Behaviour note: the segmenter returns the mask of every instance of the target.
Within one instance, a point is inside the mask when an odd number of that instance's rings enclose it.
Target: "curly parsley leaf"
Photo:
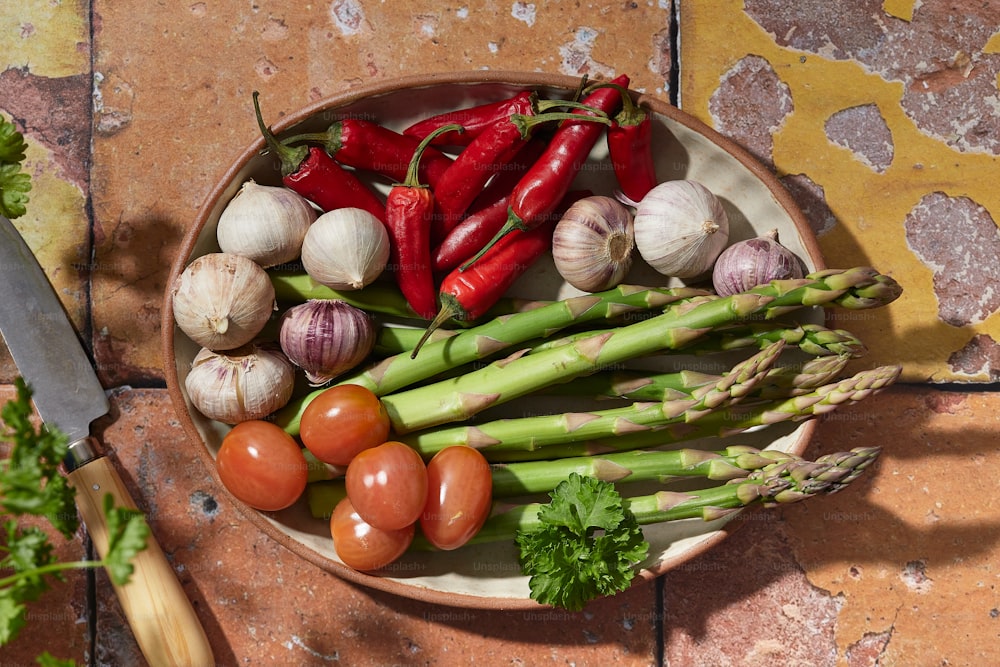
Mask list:
[[[146,548],[150,529],[139,510],[114,506],[113,495],[107,494],[103,500],[103,510],[108,522],[109,548],[104,559],[67,562],[58,561],[47,534],[36,526],[22,527],[14,517],[4,522],[0,536],[0,606],[0,646],[13,641],[26,623],[26,603],[33,602],[49,589],[49,577],[63,580],[63,572],[71,569],[105,567],[115,584],[126,584],[134,570],[130,562],[136,553]],[[31,390],[21,377],[15,379],[16,397],[0,409],[3,425],[0,438],[11,441],[13,445],[8,459],[0,461],[0,511],[15,517],[29,515],[44,517],[68,539],[72,538],[79,524],[75,503],[75,491],[60,473],[59,468],[67,449],[67,438],[58,431],[35,427],[32,419]],[[71,664],[49,657],[49,662],[39,663],[56,666]]]
[[[75,503],[75,492],[58,469],[67,452],[68,444],[65,436],[56,430],[41,428],[37,429],[32,421],[31,391],[22,378],[16,378],[16,398],[3,406],[0,414],[6,426],[2,436],[14,444],[9,459],[0,463],[0,509],[11,514],[28,514],[45,517],[66,538],[72,537],[79,524]]]
[[[31,189],[31,181],[29,175],[21,172],[21,164],[25,158],[25,154],[27,146],[22,134],[18,131],[15,125],[0,116],[0,214],[12,219],[24,215],[29,198],[27,194]]]
[[[103,498],[103,509],[107,518],[109,538],[109,547],[103,563],[113,582],[120,585],[127,583],[134,571],[134,567],[130,562],[135,555],[147,547],[147,540],[150,534],[150,529],[142,513],[137,510],[114,506],[114,500],[110,493]]]
[[[611,483],[573,473],[550,493],[551,501],[541,507],[537,514],[542,528],[518,531],[516,536],[522,570],[529,578],[531,597],[541,603],[574,611],[582,609],[589,600],[626,590],[635,576],[634,566],[646,556],[649,546],[634,515],[628,510],[623,499]]]

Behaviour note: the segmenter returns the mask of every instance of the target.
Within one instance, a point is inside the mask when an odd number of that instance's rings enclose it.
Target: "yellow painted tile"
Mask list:
[[[995,154],[972,150],[961,152],[921,130],[900,106],[905,84],[887,80],[858,63],[785,47],[743,12],[743,2],[713,2],[711,8],[693,2],[682,6],[680,90],[682,108],[716,126],[709,105],[723,78],[739,60],[751,55],[764,59],[788,90],[795,108],[773,132],[773,162],[778,176],[806,175],[822,188],[827,204],[839,223],[819,240],[829,266],[872,265],[898,279],[906,290],[903,298],[885,310],[864,314],[841,314],[838,322],[861,336],[871,349],[870,363],[903,363],[908,381],[988,381],[997,379],[997,365],[984,361],[981,368],[954,369],[949,361],[978,334],[1000,341],[1000,316],[989,311],[983,319],[955,325],[938,319],[939,299],[934,290],[935,263],[911,248],[906,229],[907,217],[927,194],[940,193],[950,198],[966,198],[982,208],[993,221],[1000,220],[1000,191],[995,184],[1000,162]],[[865,105],[876,107],[891,135],[894,152],[891,163],[880,173],[827,135],[825,124],[839,112]],[[974,61],[965,54],[957,54],[943,76],[968,76]],[[912,2],[886,2],[886,11],[905,19],[913,18]],[[983,290],[997,289],[984,272]],[[983,293],[975,282],[968,298]],[[993,242],[987,227],[981,242]]]
[[[22,0],[18,2],[6,2],[0,5],[0,49],[2,64],[8,67],[26,68],[38,76],[58,77],[78,74],[89,70],[89,23],[87,18],[90,4],[84,0],[70,0],[62,2],[52,2],[48,0]]]

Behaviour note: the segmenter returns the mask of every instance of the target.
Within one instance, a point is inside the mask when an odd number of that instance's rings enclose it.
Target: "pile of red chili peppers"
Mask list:
[[[585,78],[574,100],[540,100],[533,91],[520,91],[511,98],[428,117],[399,132],[371,121],[349,118],[337,120],[324,132],[298,135],[278,141],[262,119],[256,91],[253,96],[258,123],[269,151],[279,159],[283,183],[325,211],[352,206],[369,211],[385,224],[392,244],[391,271],[415,315],[432,321],[427,333],[448,320],[474,320],[484,315],[522,273],[551,248],[553,227],[570,203],[590,193],[572,190],[573,182],[598,140],[604,134],[619,189],[628,200],[638,202],[656,183],[651,146],[651,120],[628,93],[629,76],[622,75],[610,82],[587,85]],[[385,201],[367,183],[372,176],[392,184]]]

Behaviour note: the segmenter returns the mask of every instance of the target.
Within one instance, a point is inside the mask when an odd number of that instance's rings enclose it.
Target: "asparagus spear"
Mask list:
[[[681,352],[698,354],[754,348],[761,348],[780,339],[810,355],[819,356],[836,355],[863,356],[868,350],[854,334],[842,329],[830,329],[822,325],[811,324],[751,323],[719,328],[708,333],[690,345],[680,348]],[[584,338],[595,333],[591,331],[580,331],[557,339],[548,339],[532,346],[533,353]]]
[[[799,421],[828,413],[845,404],[861,401],[898,380],[901,368],[898,364],[862,371],[848,378],[822,386],[809,393],[767,401],[744,401],[739,407],[714,411],[693,423],[670,424],[661,429],[629,433],[589,441],[557,445],[541,449],[532,449],[529,443],[524,442],[484,448],[481,452],[492,462],[532,460],[594,455],[615,451],[659,447],[707,437],[729,437],[752,429],[790,421]]]
[[[678,479],[698,477],[716,481],[728,481],[745,477],[752,471],[780,462],[792,460],[799,457],[774,449],[761,450],[750,446],[735,445],[716,452],[693,449],[665,450],[638,450],[595,457],[582,457],[553,460],[491,465],[493,498],[505,498],[551,491],[572,472],[613,483],[626,482],[653,481],[665,484]],[[316,518],[329,519],[335,506],[347,494],[342,479],[310,483],[306,491],[311,515]]]
[[[288,303],[299,303],[312,299],[336,299],[344,301],[367,312],[407,320],[414,320],[426,323],[426,320],[414,312],[397,288],[390,283],[376,282],[360,290],[337,290],[318,283],[310,276],[302,271],[271,269],[268,273],[275,290],[276,301]],[[508,297],[504,297],[493,306],[484,318],[492,318],[533,309],[551,302]],[[449,320],[448,324],[465,329],[470,327],[473,323],[456,320]]]
[[[646,525],[684,519],[698,518],[708,521],[724,518],[743,508],[757,503],[768,506],[801,501],[814,496],[839,492],[856,479],[877,459],[881,451],[880,447],[862,447],[821,457],[814,461],[791,457],[749,472],[747,476],[718,486],[681,492],[663,490],[649,495],[627,498],[627,506],[641,525]],[[508,540],[517,532],[530,532],[542,528],[538,515],[543,503],[499,506],[470,543],[477,543]]]
[[[495,450],[524,447],[533,449],[664,427],[668,424],[693,422],[723,405],[732,403],[747,395],[772,367],[785,344],[780,340],[735,366],[716,382],[696,388],[687,397],[655,403],[637,402],[625,407],[597,411],[544,415],[514,419],[502,419],[475,425],[467,425],[425,430],[407,434],[397,434],[396,439],[407,444],[426,458],[446,447],[464,445]]]
[[[572,325],[626,315],[632,313],[662,308],[682,300],[699,297],[708,298],[708,292],[690,288],[659,289],[627,285],[621,285],[611,290],[536,305],[506,316],[495,318],[442,340],[426,343],[415,358],[408,353],[392,356],[361,371],[338,379],[338,384],[356,384],[366,387],[381,396],[401,389],[459,366],[488,357],[520,343],[547,336]],[[293,435],[297,434],[302,411],[323,389],[319,389],[292,401],[276,415],[276,422]]]
[[[502,498],[550,491],[572,472],[615,483],[624,482],[651,481],[666,483],[681,478],[699,477],[710,480],[725,481],[744,478],[752,471],[798,457],[779,450],[761,450],[753,447],[736,445],[720,451],[707,451],[687,448],[675,450],[636,450],[591,457],[577,457],[547,461],[534,461],[492,465],[493,498]]]
[[[550,395],[621,399],[637,401],[663,401],[679,399],[689,396],[694,390],[717,382],[724,376],[689,370],[659,373],[640,370],[621,369],[612,371],[603,371],[544,388],[540,392]],[[775,366],[753,391],[752,395],[773,398],[805,393],[832,381],[843,371],[850,359],[847,355],[818,357],[806,360],[800,365]]]
[[[773,281],[743,293],[670,308],[658,316],[535,354],[502,360],[463,375],[405,391],[383,396],[382,400],[395,432],[401,434],[453,421],[463,420],[485,409],[527,394],[554,383],[567,381],[606,367],[667,349],[678,349],[717,327],[754,318],[776,318],[803,306],[842,306],[852,308],[873,308],[894,301],[902,291],[893,279],[867,267],[820,271],[802,279]],[[450,342],[458,340],[458,336],[435,344],[445,346]],[[283,414],[279,412],[279,424],[286,425]]]

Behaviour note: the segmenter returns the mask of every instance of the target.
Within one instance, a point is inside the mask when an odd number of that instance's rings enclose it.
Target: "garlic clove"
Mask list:
[[[229,424],[264,418],[287,404],[292,395],[295,382],[294,366],[274,343],[253,343],[227,352],[217,352],[204,348],[193,358],[191,370],[185,380],[185,388],[192,405],[207,418]]]
[[[274,288],[266,271],[253,261],[243,256],[227,253],[211,253],[194,259],[176,279],[171,291],[173,315],[178,326],[188,337],[201,346],[213,350],[233,349],[248,343],[256,337],[271,317],[276,307]]]
[[[804,272],[801,261],[792,251],[779,243],[777,229],[769,231],[766,235],[737,242],[729,246],[720,254],[713,269],[712,280],[715,291],[722,296],[727,296],[745,291],[774,280],[803,278]]]
[[[635,245],[631,210],[613,198],[602,196],[589,196],[573,203],[558,222],[553,233],[552,253],[557,272],[571,285],[583,291],[594,292],[609,289],[621,283],[631,267]]]
[[[279,341],[282,349],[290,361],[304,370],[307,379],[312,386],[319,386],[357,365],[369,355],[375,344],[375,328],[369,314],[341,300],[331,299],[314,299],[292,307],[283,315],[280,324]]]
[[[319,283],[336,290],[358,290],[371,283],[383,272],[389,260],[390,244],[388,233],[383,223],[370,213],[359,208],[343,208],[327,212],[319,216],[309,229],[302,244],[301,259],[306,272]]]
[[[221,251],[247,257],[266,268],[298,259],[305,234],[318,216],[317,211],[304,197],[285,187],[260,185],[248,179],[220,215],[216,234]]]
[[[659,273],[683,279],[695,278],[711,270],[715,261],[728,243],[729,233],[728,217],[719,198],[701,183],[691,180],[678,180],[659,183],[638,203],[633,223],[636,247],[644,260]]]

